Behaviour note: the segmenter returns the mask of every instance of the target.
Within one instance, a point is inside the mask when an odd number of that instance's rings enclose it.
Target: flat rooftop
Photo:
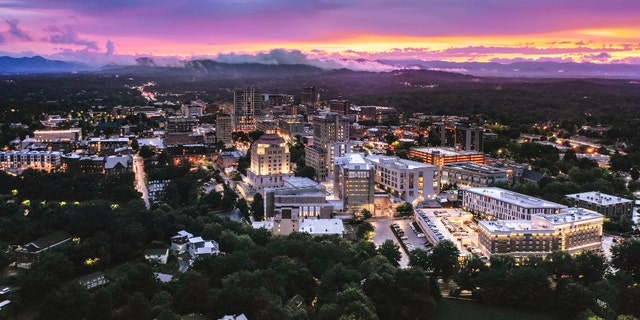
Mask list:
[[[472,162],[455,162],[453,163],[449,163],[444,165],[443,169],[446,168],[458,169],[463,170],[481,173],[492,174],[502,173],[506,174],[507,172],[506,170],[501,168],[485,165],[480,164]]]
[[[526,220],[499,220],[495,221],[483,220],[477,223],[490,232],[509,232],[525,230],[533,231],[546,232],[554,232],[553,228],[547,228],[546,226],[532,223],[532,221]]]
[[[633,201],[628,199],[606,194],[600,192],[594,191],[586,192],[566,195],[567,198],[571,199],[578,200],[594,204],[603,205],[614,205],[626,203],[632,203]]]
[[[335,164],[353,170],[368,170],[371,168],[368,162],[365,161],[363,154],[357,153],[348,153],[341,157],[336,157],[334,161]]]
[[[324,189],[324,187],[319,183],[311,179],[304,177],[288,177],[283,179],[285,187],[291,187],[298,188],[307,187],[311,187],[319,189]]]
[[[453,148],[434,147],[432,148],[428,147],[424,147],[418,148],[414,147],[410,149],[412,149],[421,152],[433,154],[438,154],[446,156],[470,155],[472,155],[482,154],[481,152],[468,150],[456,150]]]
[[[547,222],[553,225],[560,225],[565,223],[585,221],[595,219],[602,219],[604,216],[594,211],[579,208],[569,208],[564,210],[557,214],[547,215],[540,214],[536,216],[544,218]]]
[[[309,233],[313,235],[332,234],[343,234],[344,230],[344,226],[341,219],[308,219],[302,219],[300,226],[300,232],[305,232]]]
[[[404,159],[397,157],[378,155],[371,155],[364,158],[368,161],[381,165],[388,167],[402,169],[407,169],[430,168],[437,168],[437,166],[423,163]]]
[[[499,188],[491,187],[479,187],[477,188],[470,188],[462,189],[466,192],[470,192],[490,198],[494,198],[504,202],[527,208],[552,208],[565,209],[567,206],[551,202],[530,196],[514,192]]]

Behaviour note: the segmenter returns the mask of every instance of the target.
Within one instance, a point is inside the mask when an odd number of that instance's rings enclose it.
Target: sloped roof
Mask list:
[[[58,231],[38,239],[24,245],[28,251],[33,251],[33,252],[42,250],[68,240],[71,238],[66,232],[62,231]]]
[[[106,158],[105,169],[111,169],[115,168],[119,165],[120,165],[125,168],[128,168],[128,163],[131,158],[130,156],[110,156]]]

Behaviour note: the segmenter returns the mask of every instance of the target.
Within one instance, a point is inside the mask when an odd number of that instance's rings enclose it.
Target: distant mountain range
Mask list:
[[[640,65],[620,64],[609,64],[577,63],[569,62],[565,63],[553,62],[537,62],[533,61],[517,62],[506,64],[488,62],[457,62],[435,61],[409,60],[378,60],[380,63],[401,68],[417,68],[425,70],[452,72],[484,77],[502,77],[515,78],[519,77],[540,78],[609,78],[632,79],[640,79]]]
[[[0,59],[0,74],[31,74],[54,73],[65,73],[87,71],[99,69],[83,63],[54,60],[49,60],[39,56],[18,58],[3,56]]]
[[[164,67],[154,64],[152,58],[138,58],[138,65],[129,66],[111,65],[96,67],[80,62],[49,60],[39,56],[19,58],[5,57],[0,57],[0,74],[31,74],[87,72],[144,74],[148,75],[161,74],[189,75],[193,74],[204,75],[216,78],[245,78],[249,75],[257,78],[266,75],[273,77],[285,77],[290,75],[317,74],[327,71],[320,68],[303,64],[293,65],[285,65],[250,63],[223,63],[212,60],[193,60],[184,62],[180,67]],[[411,60],[375,60],[376,65],[390,66],[389,69],[408,70],[423,70],[436,71],[483,77],[526,78],[598,78],[621,79],[640,79],[640,65],[616,64],[574,63],[542,62],[516,62],[507,64],[478,62],[455,62]]]

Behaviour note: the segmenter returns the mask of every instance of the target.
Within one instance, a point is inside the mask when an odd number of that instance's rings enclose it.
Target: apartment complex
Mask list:
[[[470,162],[482,164],[485,162],[484,153],[475,151],[456,150],[452,148],[439,148],[417,147],[412,147],[409,151],[409,155],[411,159],[418,159],[423,162],[429,164],[440,166],[450,163],[459,162]]]
[[[460,189],[458,197],[463,209],[479,216],[484,219],[495,220],[530,220],[532,215],[537,214],[556,214],[567,208],[566,206],[522,194],[494,187],[488,187],[484,188],[472,188]]]
[[[625,215],[631,219],[633,207],[633,201],[628,199],[614,196],[595,191],[580,193],[566,195],[566,198],[577,207],[583,208],[595,211],[609,218],[618,219],[620,216]]]
[[[354,153],[349,153],[342,157],[336,158],[334,162],[335,171],[334,188],[334,194],[343,200],[343,210],[346,212],[358,212],[364,208],[374,213],[374,169],[364,158],[362,154]]]
[[[283,186],[284,178],[293,176],[290,166],[290,154],[289,149],[285,141],[281,137],[276,134],[263,134],[259,139],[255,141],[251,148],[251,163],[250,167],[247,171],[247,177],[256,190],[260,191],[268,187],[279,187]]]
[[[451,185],[457,185],[458,188],[467,187],[486,187],[492,184],[502,182],[506,183],[508,174],[507,170],[471,162],[458,162],[456,163],[449,163],[442,166],[441,180],[442,184],[447,183]]]
[[[573,254],[585,251],[596,251],[601,249],[603,216],[596,212],[579,208],[568,208],[557,214],[535,214],[531,216],[531,220],[518,220],[478,221],[478,240],[482,247],[484,253],[489,256],[493,254],[508,254],[517,257],[523,257],[532,255],[543,256],[557,250],[562,250]]]
[[[435,199],[440,190],[438,175],[439,168],[436,166],[394,157],[376,155],[365,157],[365,159],[373,168],[375,173],[374,178],[375,184],[389,193],[403,200],[411,203],[416,200],[420,201],[428,199]]]
[[[49,172],[57,170],[61,166],[62,160],[62,153],[57,151],[35,151],[24,150],[20,151],[0,151],[0,170],[5,171],[21,171],[27,169],[34,169]]]

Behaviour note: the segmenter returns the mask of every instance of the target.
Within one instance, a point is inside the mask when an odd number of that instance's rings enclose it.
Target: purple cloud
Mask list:
[[[18,27],[19,20],[15,19],[10,19],[12,20],[5,20],[5,22],[9,25],[9,29],[8,33],[17,38],[24,41],[32,41],[32,38],[24,31]]]
[[[66,28],[66,30],[61,30],[55,26],[51,26],[46,29],[50,34],[45,40],[51,43],[58,44],[69,44],[81,46],[84,46],[88,49],[94,50],[98,50],[98,46],[96,42],[80,38],[76,32],[69,27]]]
[[[601,52],[598,54],[585,55],[583,58],[583,60],[590,61],[607,62],[612,57],[611,54],[610,54],[606,52]]]

